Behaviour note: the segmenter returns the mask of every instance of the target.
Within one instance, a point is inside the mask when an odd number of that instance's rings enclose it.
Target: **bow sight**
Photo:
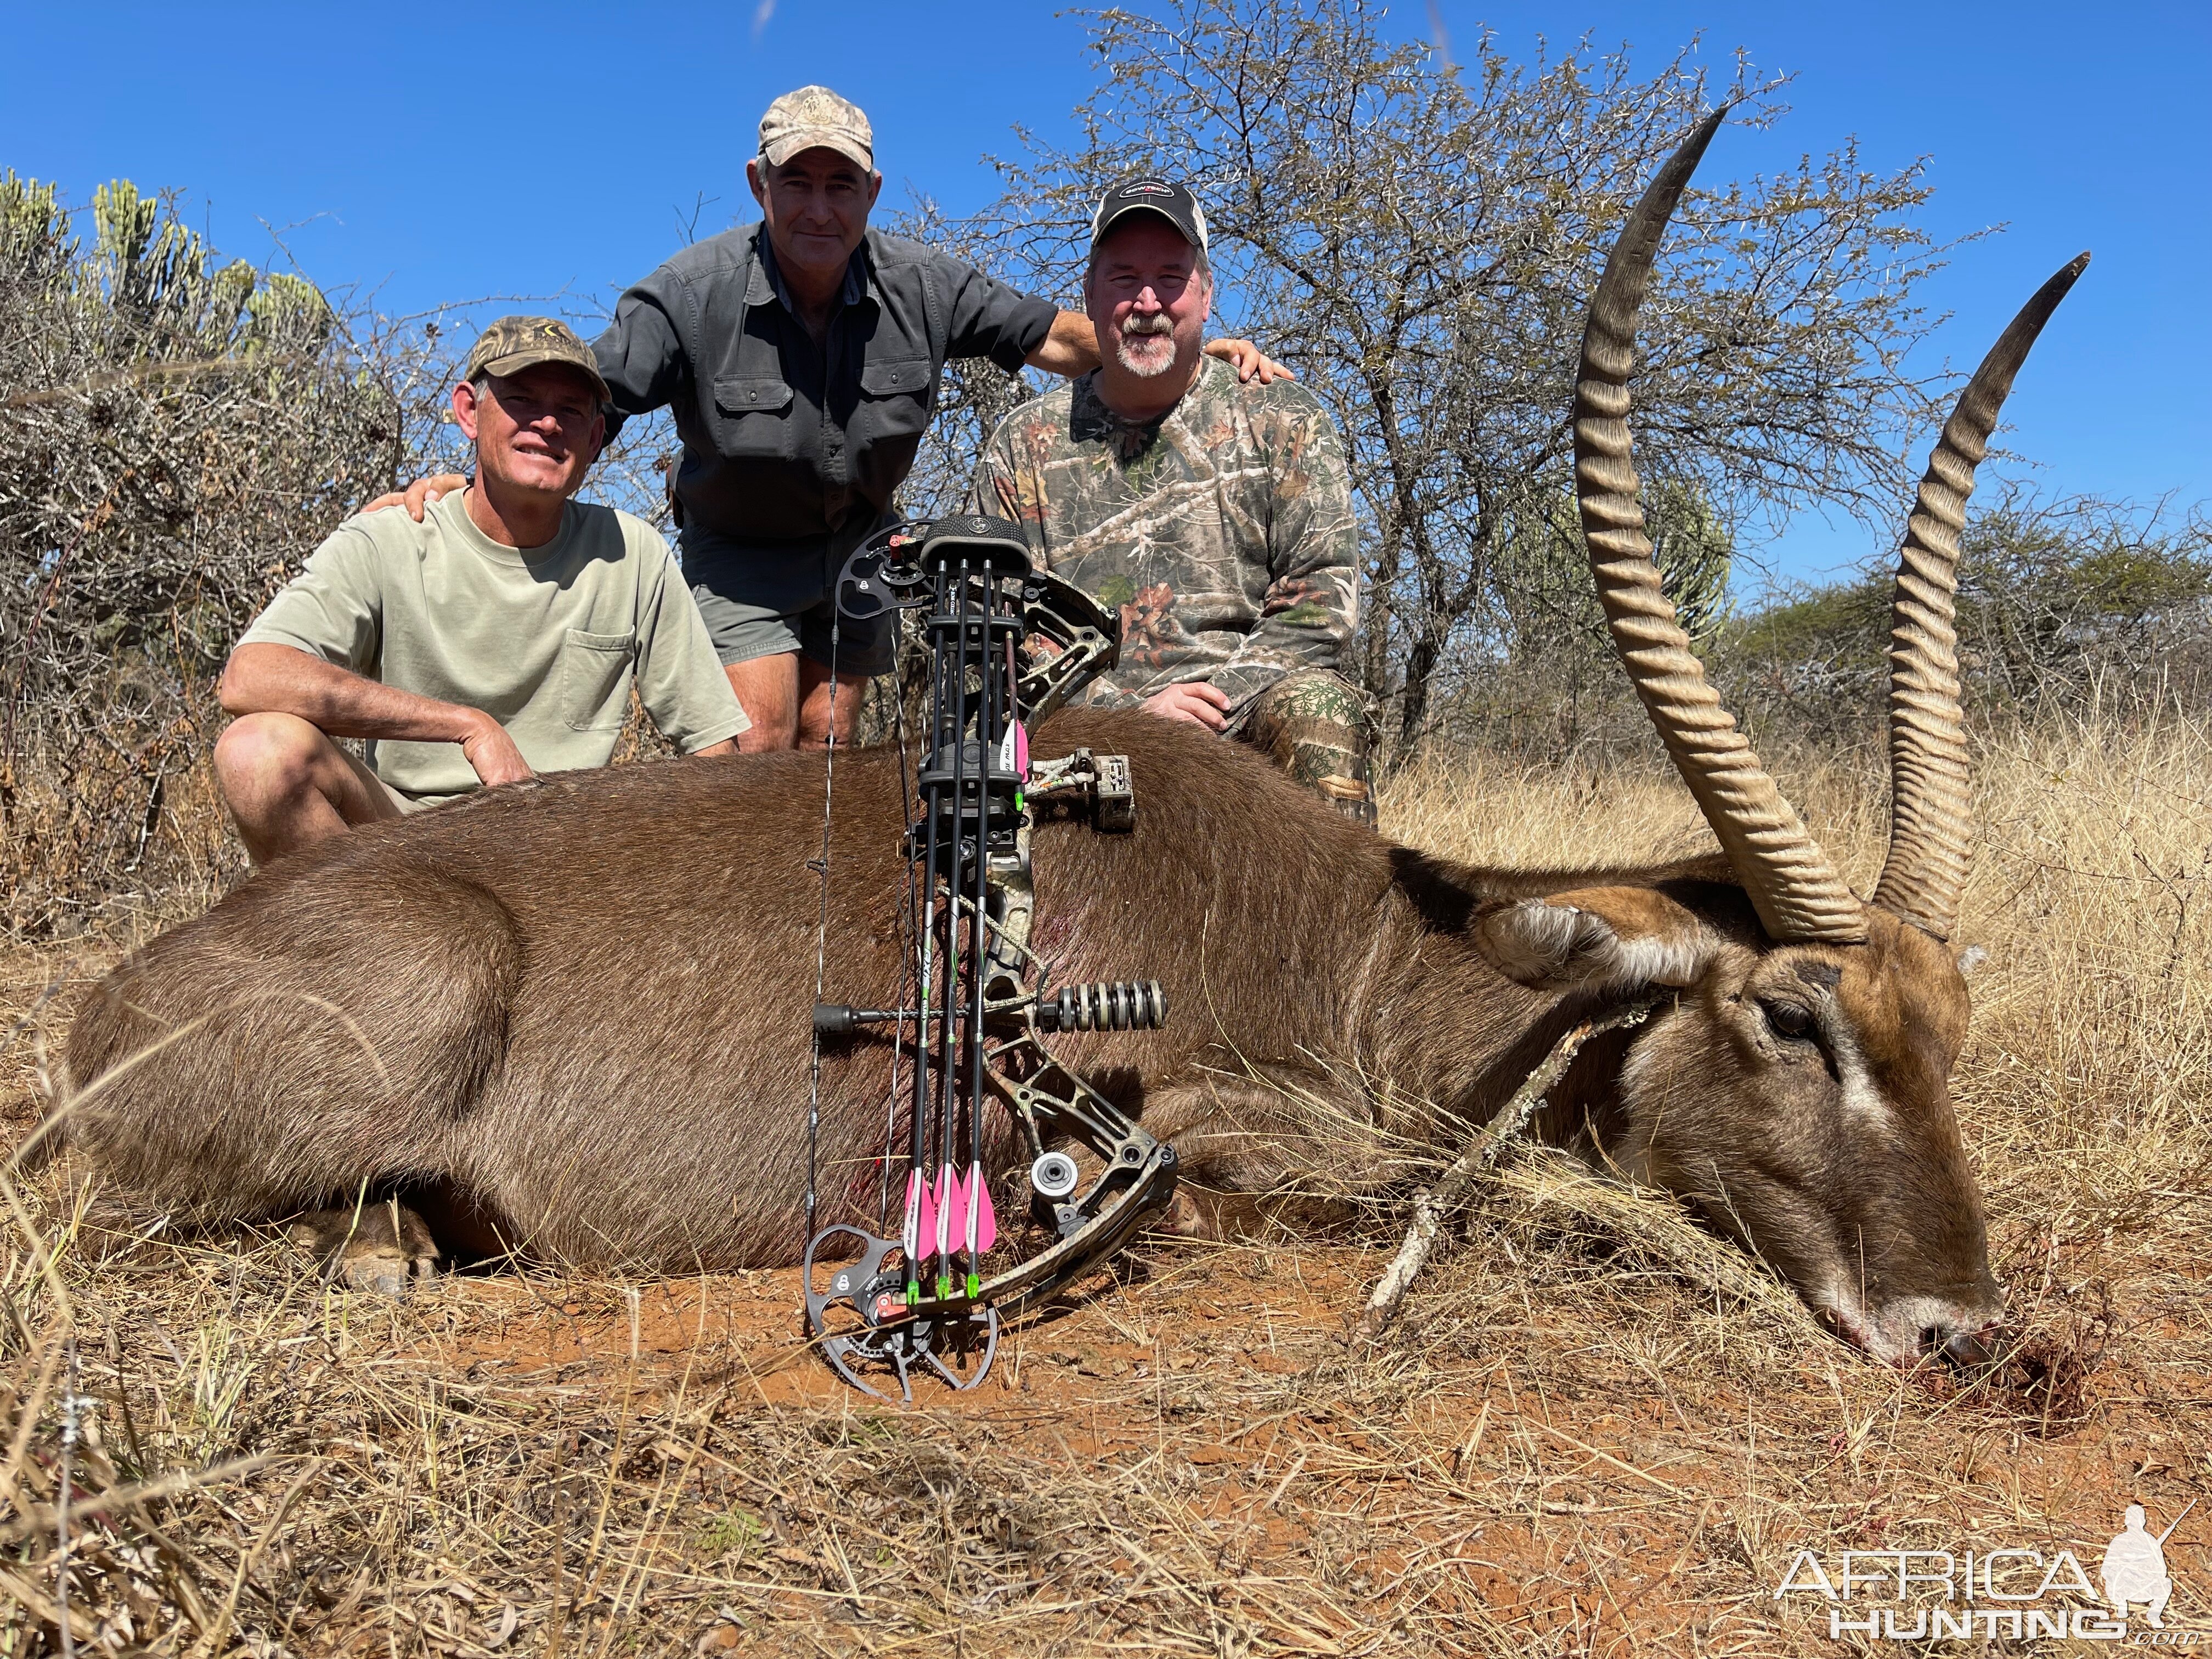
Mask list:
[[[806,1330],[848,1382],[877,1395],[862,1373],[891,1373],[905,1399],[917,1364],[956,1388],[974,1387],[989,1370],[1000,1322],[1095,1268],[1173,1194],[1176,1152],[1054,1060],[1039,1039],[1043,1032],[1156,1028],[1165,1020],[1165,997],[1156,981],[1048,987],[1046,965],[1031,951],[1030,830],[1039,817],[1081,812],[1105,832],[1133,829],[1136,805],[1125,757],[1079,750],[1059,761],[1033,762],[1028,733],[1118,657],[1118,621],[1077,590],[1033,567],[1017,526],[995,519],[961,515],[855,554],[838,579],[839,616],[859,620],[921,609],[930,657],[929,727],[909,781],[905,848],[909,872],[901,1007],[877,1010],[817,1003],[813,1018],[816,1045],[889,1025],[894,1039],[893,1092],[906,1106],[903,1204],[898,1235],[878,1237],[843,1223],[812,1233],[805,1256]],[[993,1109],[1010,1115],[1027,1155],[1028,1225],[1000,1232],[986,1158],[1006,1142],[986,1125]],[[809,1227],[816,1207],[810,1158]]]

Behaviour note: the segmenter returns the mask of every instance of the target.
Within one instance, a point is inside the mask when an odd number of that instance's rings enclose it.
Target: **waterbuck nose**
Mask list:
[[[1928,1326],[1922,1330],[1920,1347],[1923,1355],[1961,1370],[1978,1370],[1990,1365],[1996,1358],[1996,1326],[1987,1323],[1965,1325],[1946,1322]]]

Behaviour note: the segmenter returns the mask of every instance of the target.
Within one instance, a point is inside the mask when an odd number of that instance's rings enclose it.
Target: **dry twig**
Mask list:
[[[1480,1130],[1433,1188],[1416,1193],[1413,1217],[1401,1249],[1370,1297],[1355,1328],[1358,1337],[1371,1341],[1380,1335],[1427,1260],[1443,1217],[1461,1204],[1474,1182],[1490,1168],[1542,1105],[1544,1094],[1557,1084],[1589,1037],[1605,1030],[1641,1024],[1656,1003],[1648,998],[1570,1027],[1504,1107]]]

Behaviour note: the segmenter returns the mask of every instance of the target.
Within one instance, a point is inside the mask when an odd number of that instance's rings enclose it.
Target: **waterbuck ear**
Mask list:
[[[1574,890],[1486,908],[1474,929],[1476,945],[1498,969],[1522,985],[1545,990],[1633,990],[1651,985],[1684,987],[1694,982],[1719,943],[1688,909],[1655,890],[1634,887],[1607,887]]]

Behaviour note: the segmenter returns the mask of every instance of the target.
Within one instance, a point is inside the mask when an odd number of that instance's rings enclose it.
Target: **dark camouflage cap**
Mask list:
[[[760,124],[760,154],[769,165],[780,167],[806,149],[825,146],[872,171],[872,131],[867,118],[858,106],[823,86],[810,85],[780,96],[769,106]]]
[[[600,373],[594,352],[566,325],[556,319],[520,315],[500,318],[486,326],[471,349],[462,379],[473,380],[482,374],[508,376],[540,364],[556,363],[577,368],[587,375],[601,403],[611,401],[611,393]]]

